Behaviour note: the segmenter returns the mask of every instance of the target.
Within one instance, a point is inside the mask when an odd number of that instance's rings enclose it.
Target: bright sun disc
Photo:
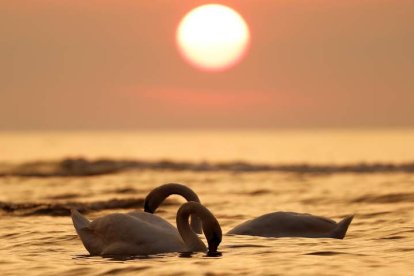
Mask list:
[[[250,37],[248,26],[240,15],[232,9],[223,5],[215,4],[208,4],[196,8],[190,11],[181,21],[178,27],[176,37],[178,47],[180,52],[189,63],[200,69],[211,71],[220,71],[228,69],[239,62],[246,52]]]

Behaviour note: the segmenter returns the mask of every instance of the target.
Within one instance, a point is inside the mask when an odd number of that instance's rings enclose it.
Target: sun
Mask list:
[[[176,41],[179,51],[186,61],[197,68],[207,71],[223,71],[229,69],[242,60],[247,50],[250,40],[250,31],[245,21],[239,13],[232,9],[226,6],[217,4],[210,4],[197,7],[184,16],[178,26],[176,34]]]

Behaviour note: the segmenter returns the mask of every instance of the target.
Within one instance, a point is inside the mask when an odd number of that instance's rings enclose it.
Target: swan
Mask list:
[[[136,216],[129,214],[123,214],[117,213],[98,218],[91,222],[76,210],[72,208],[71,213],[72,220],[77,233],[81,240],[84,246],[91,255],[145,255],[170,252],[207,252],[207,247],[190,227],[189,220],[190,215],[195,216],[201,219],[203,231],[206,237],[208,244],[208,253],[216,253],[222,238],[222,232],[219,223],[212,213],[205,207],[199,203],[195,202],[186,202],[178,209],[176,220],[178,232],[173,226],[169,227],[163,227]]]
[[[338,223],[328,218],[306,214],[291,212],[283,212],[279,211],[263,215],[251,220],[249,220],[237,226],[228,232],[227,234],[236,235],[246,235],[268,237],[297,237],[320,238],[331,238],[342,239],[345,237],[348,227],[352,221],[353,215],[346,217]]]
[[[171,227],[172,225],[167,222],[163,219],[155,215],[152,215],[165,199],[171,195],[175,194],[184,197],[187,201],[191,201],[200,203],[200,199],[194,191],[188,187],[184,185],[176,183],[168,183],[160,186],[152,190],[146,197],[144,201],[144,212],[140,211],[133,211],[129,213],[129,214],[148,221],[148,222],[158,224],[162,227],[167,227],[165,223],[168,223]],[[201,234],[201,223],[199,218],[195,217],[191,217],[191,226],[194,232]]]

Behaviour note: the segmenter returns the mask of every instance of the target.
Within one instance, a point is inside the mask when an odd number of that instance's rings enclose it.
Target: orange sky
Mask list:
[[[252,37],[250,49],[244,61],[229,71],[218,73],[208,73],[192,68],[182,60],[175,46],[175,29],[181,18],[192,8],[211,1],[123,0],[39,0],[23,1],[1,1],[0,6],[0,129],[98,129],[195,127],[199,128],[278,127],[355,127],[414,126],[414,1],[347,0],[342,1],[321,0],[289,0],[213,1],[231,6],[242,14],[249,25]]]

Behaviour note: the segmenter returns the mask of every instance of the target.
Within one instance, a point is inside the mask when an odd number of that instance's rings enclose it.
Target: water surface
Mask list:
[[[410,275],[414,269],[414,174],[410,172],[391,171],[361,172],[325,172],[312,173],[301,171],[284,172],[260,170],[256,171],[227,169],[195,170],[190,167],[178,169],[164,168],[137,168],[88,176],[76,175],[59,176],[51,174],[45,177],[7,175],[0,178],[0,268],[2,275],[73,275],[146,274],[171,275],[252,275],[257,274],[292,275],[346,275],[360,273],[371,275]],[[279,210],[303,212],[326,216],[338,220],[349,214],[356,214],[344,240],[325,239],[283,238],[278,239],[241,236],[224,236],[220,249],[222,256],[214,258],[201,253],[190,255],[174,253],[143,257],[117,259],[90,257],[77,236],[67,212],[73,205],[83,209],[90,219],[113,212],[126,212],[133,209],[142,209],[142,199],[155,186],[168,182],[177,182],[187,184],[196,191],[205,205],[217,216],[224,233],[243,221],[265,213]],[[213,164],[243,160],[251,164],[293,164],[328,165],[349,164],[356,167],[361,162],[384,162],[396,165],[414,160],[412,132],[388,132],[381,137],[379,133],[346,133],[342,141],[337,131],[327,145],[311,142],[294,132],[290,140],[287,133],[280,141],[277,134],[253,133],[243,136],[218,134],[204,135],[190,143],[186,135],[188,147],[177,145],[174,156],[166,149],[164,156],[157,147],[162,139],[143,143],[154,147],[154,155],[148,149],[139,155],[142,144],[132,142],[135,134],[127,133],[122,136],[130,142],[123,144],[121,139],[113,142],[113,134],[103,135],[95,148],[87,142],[97,139],[93,133],[82,139],[73,134],[40,135],[32,141],[22,134],[0,135],[1,145],[8,148],[8,154],[2,156],[3,168],[36,160],[47,162],[70,156],[105,157],[114,160],[121,158],[151,161],[165,159],[192,164],[204,161]],[[175,213],[183,200],[175,196],[160,208],[158,214],[175,224]],[[21,146],[34,143],[25,158]],[[330,132],[323,134],[308,133],[308,137],[315,135],[322,139]],[[126,144],[131,147],[130,154],[119,154],[125,151]],[[207,137],[222,137],[222,144]],[[334,147],[334,141],[347,147]],[[251,143],[266,140],[264,145]],[[218,148],[222,149],[222,158],[218,154]],[[365,148],[365,152],[360,153],[359,148]],[[106,140],[108,148],[102,148]],[[370,142],[375,145],[363,147]],[[232,139],[232,145],[225,144]],[[11,157],[14,150],[17,157]],[[287,146],[293,149],[290,154]],[[193,159],[189,157],[194,150]],[[303,137],[307,132],[300,132]]]

